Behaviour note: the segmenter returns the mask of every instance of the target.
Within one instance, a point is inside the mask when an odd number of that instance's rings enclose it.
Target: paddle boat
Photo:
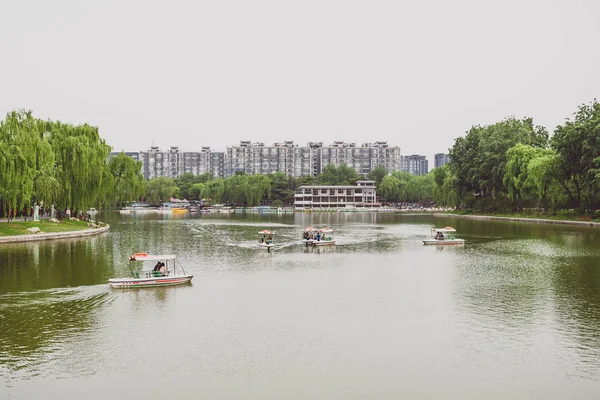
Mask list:
[[[335,245],[336,242],[333,236],[334,229],[328,228],[329,227],[325,227],[321,229],[315,229],[313,233],[314,234],[313,239],[312,245],[317,246],[324,246]]]
[[[276,246],[273,242],[273,232],[265,229],[258,232],[259,237],[258,246],[259,248],[263,248],[270,249]]]
[[[432,238],[423,240],[424,245],[457,245],[464,244],[464,239],[460,239],[455,237],[456,230],[451,227],[447,227],[443,228],[432,228]]]
[[[109,285],[114,288],[126,289],[131,288],[170,286],[188,283],[192,280],[193,275],[186,274],[182,266],[175,261],[176,255],[150,255],[146,253],[137,253],[129,257],[129,264],[131,272],[131,277],[115,278],[109,279]],[[145,262],[158,263],[147,269],[143,269],[149,264]]]

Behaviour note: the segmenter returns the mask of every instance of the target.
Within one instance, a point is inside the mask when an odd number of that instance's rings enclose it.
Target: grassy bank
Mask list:
[[[600,213],[597,212],[593,215],[582,215],[572,211],[557,211],[556,214],[551,213],[545,213],[540,210],[526,210],[521,212],[509,213],[482,213],[469,210],[460,210],[456,211],[451,211],[444,213],[451,215],[462,215],[485,216],[517,218],[543,219],[561,221],[599,222],[600,222]]]
[[[38,227],[42,233],[48,233],[84,230],[89,228],[86,221],[76,221],[64,220],[59,223],[53,223],[46,220],[42,220],[40,221],[11,221],[10,223],[4,222],[0,222],[0,236],[12,236],[30,234],[27,230],[27,228]]]

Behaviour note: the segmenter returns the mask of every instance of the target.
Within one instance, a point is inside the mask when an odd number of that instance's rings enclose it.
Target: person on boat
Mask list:
[[[303,239],[308,240],[309,238],[309,234],[306,230],[303,234]]]
[[[271,244],[273,240],[273,239],[272,235],[268,235],[270,236],[267,238],[267,244]]]
[[[314,238],[318,241],[322,240],[321,239],[321,237],[320,233],[317,233],[316,237]]]
[[[264,234],[260,240],[260,243],[265,243],[265,236]]]
[[[159,261],[153,269],[152,274],[152,276],[160,276],[160,270],[162,265],[163,264]]]
[[[161,263],[161,268],[160,266],[159,272],[161,276],[166,276],[167,271],[166,268],[165,263]]]

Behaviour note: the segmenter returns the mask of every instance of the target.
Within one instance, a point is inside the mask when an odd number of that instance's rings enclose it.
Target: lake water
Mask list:
[[[111,232],[92,238],[0,246],[0,398],[21,399],[137,399],[236,399],[243,398],[266,399],[596,399],[600,397],[600,230],[591,228],[434,218],[430,216],[363,213],[297,214],[283,215],[155,216],[100,215],[111,224]],[[127,257],[134,253],[177,254],[186,271],[195,274],[191,285],[121,291],[108,288],[108,278],[128,274]],[[336,231],[336,247],[308,249],[299,243],[303,226],[332,226]],[[467,243],[459,247],[421,245],[433,226],[454,226]],[[278,249],[270,252],[256,248],[258,230],[273,229]]]

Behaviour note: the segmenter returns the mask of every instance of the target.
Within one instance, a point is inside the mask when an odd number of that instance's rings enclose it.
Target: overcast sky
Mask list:
[[[99,126],[101,136],[116,150],[145,150],[153,143],[162,147],[174,145],[191,152],[207,145],[218,151],[243,139],[268,143],[290,139],[302,145],[309,141],[331,142],[338,140],[360,143],[379,140],[402,147],[402,154],[427,154],[432,168],[434,153],[444,152],[473,125],[494,123],[507,116],[530,117],[550,130],[572,115],[578,105],[600,96],[600,0],[563,0],[297,1],[119,1],[5,0],[0,4],[0,113],[24,107],[40,118]]]

